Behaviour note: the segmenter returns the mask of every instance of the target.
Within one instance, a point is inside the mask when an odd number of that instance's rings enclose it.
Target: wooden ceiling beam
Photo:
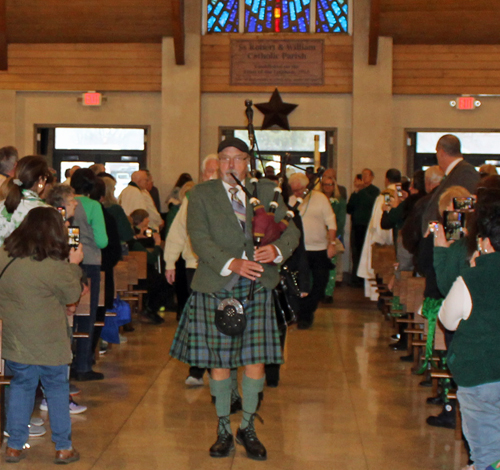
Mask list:
[[[174,46],[175,57],[176,65],[185,65],[185,39],[184,16],[184,0],[172,0],[171,8],[172,6],[172,23]]]
[[[380,29],[380,8],[381,0],[370,0],[370,13],[369,36],[369,42],[368,65],[376,65],[378,56],[378,41]]]
[[[6,0],[0,0],[0,70],[5,72],[8,68],[8,58],[7,35],[6,7]]]

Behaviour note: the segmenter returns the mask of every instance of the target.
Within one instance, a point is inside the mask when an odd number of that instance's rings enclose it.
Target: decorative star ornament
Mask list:
[[[273,93],[269,102],[267,103],[263,103],[255,104],[255,107],[264,114],[264,120],[262,126],[263,130],[276,126],[286,130],[291,130],[288,121],[288,115],[299,105],[288,103],[284,103],[277,88],[276,88]]]

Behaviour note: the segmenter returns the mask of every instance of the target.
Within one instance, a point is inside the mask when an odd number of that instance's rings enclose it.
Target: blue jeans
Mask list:
[[[56,450],[72,449],[71,432],[71,423],[69,409],[69,390],[68,365],[54,366],[27,365],[7,360],[6,364],[13,374],[10,386],[10,398],[7,413],[7,430],[10,436],[8,440],[8,446],[14,449],[22,450],[29,437],[29,423],[34,406],[36,390],[40,379],[44,388],[48,405],[50,422],[52,433],[52,440],[56,445]]]
[[[471,449],[471,458],[474,462],[476,470],[483,470],[490,465],[500,459],[500,382],[495,382],[472,387],[458,387],[457,396],[460,404],[460,408],[462,416],[462,429]]]
[[[89,338],[78,338],[76,341],[76,347],[75,356],[72,367],[79,373],[87,372],[92,369],[93,354],[92,347],[92,340],[94,333],[94,325],[96,318],[99,298],[100,284],[100,265],[87,265],[83,264],[82,267],[91,283],[90,292],[90,316],[74,316],[74,324],[77,332],[89,332]]]

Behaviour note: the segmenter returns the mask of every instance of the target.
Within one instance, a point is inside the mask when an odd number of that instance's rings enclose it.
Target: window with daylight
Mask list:
[[[348,6],[349,0],[205,0],[207,7],[207,33],[227,32],[264,33],[268,32],[303,33],[313,32],[324,33],[348,33]]]
[[[239,0],[207,0],[207,32],[239,32]]]
[[[310,4],[311,0],[245,0],[245,32],[309,32],[310,14]]]
[[[348,0],[317,0],[316,9],[316,32],[321,32],[348,33]]]

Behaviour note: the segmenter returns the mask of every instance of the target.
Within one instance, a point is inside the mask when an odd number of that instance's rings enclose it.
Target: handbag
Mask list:
[[[280,275],[280,281],[276,287],[272,292],[276,314],[277,323],[280,330],[286,330],[287,327],[297,322],[298,300],[300,297],[300,290],[298,284],[296,273],[289,270],[288,266],[283,266]]]
[[[236,299],[232,298],[226,298],[219,303],[215,313],[215,325],[219,332],[228,336],[237,336],[242,334],[246,328],[247,320],[242,303]]]

